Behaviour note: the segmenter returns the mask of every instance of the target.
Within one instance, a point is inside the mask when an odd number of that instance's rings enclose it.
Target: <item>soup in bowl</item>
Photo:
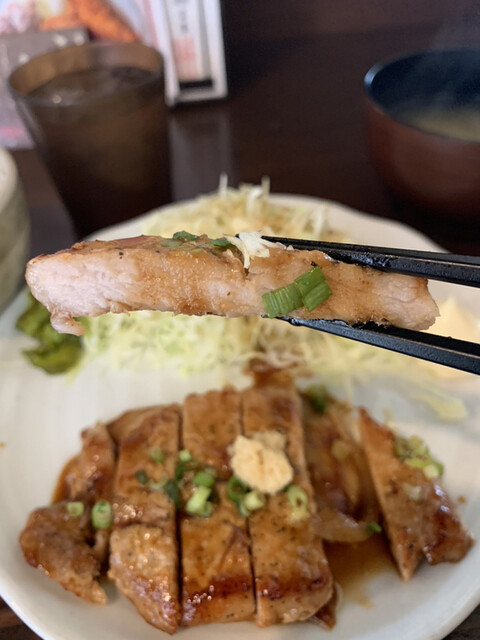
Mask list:
[[[396,195],[428,209],[460,215],[480,214],[480,49],[451,49],[453,50],[420,52],[377,64],[368,71],[365,78],[367,136],[372,162],[385,183]]]

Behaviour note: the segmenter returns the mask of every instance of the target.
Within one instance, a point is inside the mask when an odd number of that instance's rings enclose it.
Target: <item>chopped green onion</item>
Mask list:
[[[164,489],[171,502],[173,503],[176,509],[181,509],[182,503],[180,491],[176,482],[172,480],[168,480],[164,485]]]
[[[294,282],[287,285],[266,293],[262,297],[263,304],[268,317],[272,318],[285,315],[304,306],[306,307],[308,311],[312,311],[329,297],[332,293],[330,288],[320,267],[316,266],[314,268],[298,277]]]
[[[199,515],[203,510],[210,494],[211,490],[210,488],[203,486],[199,486],[194,493],[187,502],[185,506],[185,511],[190,515]]]
[[[179,460],[182,462],[188,462],[192,460],[192,458],[191,453],[186,449],[182,449],[184,450],[180,450],[179,455]]]
[[[248,518],[251,514],[250,510],[246,508],[246,507],[243,500],[240,500],[237,505],[237,508],[240,515],[245,518]]]
[[[411,450],[408,443],[408,439],[398,436],[394,440],[394,451],[396,456],[401,460],[403,460],[411,456]]]
[[[424,442],[419,436],[414,435],[408,438],[408,443],[411,449],[416,451],[420,450],[425,451],[427,448]]]
[[[165,455],[161,448],[159,447],[152,447],[154,448],[150,449],[149,454],[152,460],[157,464],[163,463],[165,459]]]
[[[177,240],[188,241],[192,241],[196,240],[200,236],[192,234],[184,230],[180,231],[173,234],[172,239]]]
[[[203,486],[211,489],[215,483],[215,478],[204,470],[196,473],[192,481],[194,485],[199,486]]]
[[[309,514],[308,509],[308,498],[304,490],[297,485],[293,484],[287,488],[286,493],[292,508],[291,517],[293,522],[299,521],[307,518]]]
[[[303,306],[302,298],[298,289],[294,283],[292,283],[287,285],[266,293],[262,295],[262,299],[266,313],[269,318],[273,318],[285,315]]]
[[[216,487],[214,485],[211,490],[211,493],[208,500],[213,503],[215,504],[219,504],[220,500],[220,497]]]
[[[442,464],[435,461],[425,466],[422,470],[425,476],[429,479],[434,479],[439,477],[443,475],[443,471],[444,469]]]
[[[320,267],[316,266],[314,268],[295,279],[295,283],[300,293],[303,304],[307,309],[308,311],[312,311],[329,297],[332,293],[330,288]]]
[[[200,517],[205,517],[203,518],[209,517],[213,514],[214,508],[213,504],[209,501],[207,501],[204,505],[200,512],[197,515]]]
[[[180,247],[182,244],[181,240],[171,239],[166,238],[168,239],[161,239],[163,240],[159,243],[161,247],[164,247],[168,249],[174,249]]]
[[[394,451],[396,456],[408,467],[421,470],[427,479],[434,479],[443,475],[444,469],[443,464],[433,458],[425,442],[417,436],[411,436],[408,439],[397,435],[394,442]]]
[[[66,505],[66,509],[69,516],[74,517],[79,517],[83,515],[84,511],[84,505],[82,502],[78,501],[74,501],[72,502],[68,502]]]
[[[317,286],[321,284],[325,283],[325,277],[321,269],[317,265],[309,271],[301,275],[294,280],[295,284],[299,290],[300,294],[303,298],[306,294]]]
[[[378,534],[382,533],[382,528],[378,523],[374,522],[368,522],[366,526],[366,532],[370,535],[374,534],[374,533]]]
[[[217,474],[217,470],[212,466],[206,466],[204,469],[204,471],[213,477],[216,478]]]
[[[150,482],[149,485],[150,489],[157,491],[164,489],[167,483],[168,479],[169,478],[165,475],[163,479],[161,481],[155,482]]]
[[[112,505],[107,500],[101,500],[96,502],[92,509],[91,518],[93,527],[97,529],[109,529],[112,523],[113,517]]]
[[[187,472],[192,471],[198,471],[201,467],[200,463],[192,459],[191,461],[187,462],[178,462],[175,468],[174,476],[177,481],[180,481]]]
[[[331,289],[327,282],[318,285],[304,295],[302,297],[304,305],[309,312],[313,311],[316,308],[330,297],[332,293]]]
[[[404,463],[411,468],[419,469],[422,470],[428,465],[427,461],[421,458],[413,457],[415,458],[408,458],[404,460]]]
[[[305,392],[305,394],[309,400],[312,407],[316,412],[320,413],[324,413],[326,408],[328,398],[328,394],[324,386],[319,385],[317,386],[310,386]]]
[[[248,486],[241,479],[236,476],[231,476],[227,484],[227,497],[238,506],[241,502],[243,497],[248,491]]]
[[[251,511],[255,511],[265,506],[266,502],[265,496],[257,490],[253,490],[245,494],[243,498],[242,503],[246,510]]]
[[[208,241],[207,243],[219,248],[226,248],[235,246],[230,242],[230,241],[225,238],[216,238],[218,239],[213,239]]]
[[[143,469],[142,470],[138,470],[135,474],[135,476],[138,481],[139,482],[144,485],[148,483],[149,481],[149,477]]]

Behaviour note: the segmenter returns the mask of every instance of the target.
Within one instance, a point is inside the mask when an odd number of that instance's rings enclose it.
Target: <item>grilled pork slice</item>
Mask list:
[[[118,417],[107,424],[107,429],[110,436],[116,445],[120,445],[121,441],[127,436],[137,429],[142,423],[144,419],[153,414],[158,410],[159,406],[153,406],[126,411]]]
[[[332,597],[333,580],[323,548],[322,541],[315,528],[311,514],[315,512],[312,487],[306,471],[305,446],[301,421],[301,401],[290,380],[283,374],[267,378],[264,385],[246,390],[243,394],[243,425],[245,436],[250,437],[260,432],[277,430],[286,436],[286,452],[295,470],[294,483],[302,488],[308,498],[309,517],[296,522],[292,522],[292,509],[285,491],[268,497],[266,506],[254,512],[249,519],[253,569],[255,577],[257,608],[256,623],[262,627],[278,623],[287,623],[309,619]]]
[[[81,433],[82,445],[81,452],[70,466],[64,480],[68,497],[72,500],[84,500],[94,503],[99,500],[111,500],[113,487],[113,481],[115,470],[115,451],[114,444],[104,424],[99,423],[94,427],[86,429]]]
[[[229,622],[252,619],[255,608],[246,521],[238,514],[236,506],[227,498],[226,484],[222,479],[231,475],[228,460],[227,446],[241,433],[240,396],[235,390],[228,388],[224,390],[189,396],[185,401],[183,419],[183,444],[196,460],[215,468],[218,478],[214,488],[217,494],[213,514],[206,518],[183,514],[180,523],[182,558],[182,625],[191,626],[212,622]],[[183,492],[185,503],[195,490],[188,481]]]
[[[182,625],[187,626],[217,622],[232,622],[253,619],[255,604],[253,593],[253,584],[245,519],[240,516],[235,505],[227,498],[225,482],[217,483],[218,501],[211,516],[207,518],[184,515],[181,521],[182,570]]]
[[[128,435],[121,440],[114,486],[114,526],[124,526],[134,523],[140,523],[154,526],[163,524],[168,519],[174,527],[175,509],[164,490],[152,489],[152,483],[161,483],[173,477],[179,446],[180,409],[177,405],[156,408],[143,414],[141,423]]]
[[[168,476],[172,478],[178,452],[180,413],[177,404],[145,412],[139,425],[121,439],[114,489],[114,529],[110,541],[110,564],[109,577],[113,579],[117,587],[134,605],[147,622],[169,633],[176,632],[180,615],[178,592],[178,549],[176,539],[176,514],[174,505],[160,486]]]
[[[86,508],[81,516],[69,515],[65,501],[51,506],[37,509],[30,514],[26,525],[20,535],[19,540],[25,559],[31,566],[39,568],[49,577],[56,581],[66,589],[87,601],[102,605],[106,603],[106,594],[97,581],[100,571],[101,563],[90,543],[94,541],[90,525],[90,509]]]
[[[436,479],[427,479],[422,470],[410,467],[395,455],[395,436],[389,429],[378,424],[363,409],[361,413],[360,428],[362,441],[383,515],[392,551],[400,573],[405,580],[410,579],[424,556],[431,565],[446,561],[453,562],[462,559],[474,541],[462,524],[452,501]]]
[[[42,255],[28,262],[26,273],[27,282],[34,296],[49,309],[53,326],[59,331],[79,335],[83,333],[83,327],[73,319],[79,316],[97,316],[107,312],[119,313],[144,309],[167,311],[192,315],[212,314],[230,316],[264,315],[265,311],[262,299],[262,294],[291,283],[316,265],[321,267],[333,294],[312,312],[300,309],[290,315],[312,318],[339,319],[352,323],[371,321],[413,329],[424,329],[432,324],[439,310],[428,292],[427,282],[422,279],[393,274],[331,260],[320,251],[289,250],[279,243],[269,248],[267,257],[251,257],[249,268],[245,268],[242,254],[233,244],[226,247],[216,246],[205,235],[194,241],[187,241],[142,236],[123,240],[84,242],[52,255]]]
[[[114,581],[117,587],[135,606],[144,619],[154,626],[172,635],[178,628],[179,609],[177,579],[177,559],[178,551],[174,529],[171,525],[171,521],[167,521],[164,526],[152,526],[141,524],[133,524],[125,528],[113,530],[110,541],[110,568],[109,575]]]
[[[365,455],[352,436],[356,420],[351,407],[330,397],[322,398],[324,406],[318,406],[319,396],[314,393],[313,397],[307,394],[303,396],[303,415],[308,473],[313,487],[317,510],[315,521],[318,531],[323,538],[331,542],[355,543],[367,539],[370,534],[367,523],[378,522],[379,508]]]
[[[71,500],[79,500],[91,506],[100,500],[112,501],[113,485],[116,462],[116,453],[114,444],[104,424],[98,422],[96,426],[83,430],[81,435],[82,443],[81,453],[70,463],[64,478],[64,494]],[[95,539],[94,550],[102,564],[106,561],[108,554],[108,546],[110,530],[98,529],[95,533]]]
[[[229,479],[230,473],[228,448],[241,432],[240,419],[240,394],[232,388],[227,387],[221,391],[213,391],[202,394],[193,394],[187,397],[184,403],[183,414],[184,418],[183,427],[183,445],[191,454],[194,458],[209,466],[214,467],[218,478]]]

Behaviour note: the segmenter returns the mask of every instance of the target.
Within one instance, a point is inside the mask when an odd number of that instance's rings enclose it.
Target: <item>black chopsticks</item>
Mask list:
[[[281,243],[299,250],[320,250],[334,260],[371,267],[380,270],[393,272],[405,275],[415,276],[469,286],[480,287],[480,258],[473,256],[465,256],[447,253],[420,251],[328,242],[262,236],[267,240]]]
[[[453,254],[388,248],[264,236],[266,240],[281,243],[299,250],[320,250],[334,260],[371,267],[379,270],[443,281],[466,286],[480,287],[480,258]],[[342,321],[332,320],[313,320],[290,317],[280,318],[295,326],[302,326],[329,333],[458,369],[471,373],[480,374],[480,344],[418,331],[414,331],[391,326],[382,326],[371,323],[353,326]]]

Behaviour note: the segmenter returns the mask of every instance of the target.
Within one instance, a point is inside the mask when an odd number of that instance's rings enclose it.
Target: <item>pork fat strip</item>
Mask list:
[[[246,522],[226,495],[226,483],[220,478],[232,475],[228,465],[227,448],[241,432],[240,419],[240,396],[234,389],[187,397],[184,404],[183,445],[189,450],[193,457],[217,469],[219,478],[215,484],[217,495],[211,516],[205,518],[183,514],[180,525],[182,554],[182,625],[191,626],[213,622],[230,622],[253,619],[255,606]],[[185,502],[195,490],[188,483],[183,492]]]
[[[462,524],[452,501],[436,479],[427,479],[422,470],[410,467],[395,455],[395,435],[387,428],[376,423],[366,412],[362,410],[360,424],[361,436],[374,484],[383,514],[391,549],[401,575],[406,580],[410,579],[424,556],[431,565],[446,561],[453,562],[461,560],[472,544],[473,540]]]
[[[67,590],[87,601],[102,605],[106,604],[106,595],[97,580],[100,573],[101,563],[92,546],[93,536],[90,523],[91,513],[88,506],[80,516],[70,515],[67,509],[67,500],[50,506],[37,509],[30,514],[26,525],[20,535],[19,540],[26,561],[32,566],[40,569]]]
[[[286,493],[282,492],[268,497],[266,505],[252,514],[249,519],[249,529],[256,589],[257,609],[256,623],[261,627],[279,623],[287,623],[309,619],[332,597],[333,582],[321,539],[316,530],[311,516],[297,522],[291,520],[292,509]],[[294,483],[302,488],[308,497],[310,515],[315,512],[312,487],[306,471],[303,431],[301,421],[301,401],[289,378],[282,374],[268,379],[264,385],[246,390],[243,394],[243,424],[245,436],[250,437],[260,432],[277,430],[286,436],[286,452],[295,470]]]
[[[110,539],[110,564],[109,577],[113,579],[118,589],[129,598],[146,621],[158,628],[171,634],[177,630],[180,613],[178,593],[178,548],[176,538],[176,511],[166,492],[158,485],[173,474],[178,452],[180,413],[177,404],[145,412],[140,424],[120,441],[118,462],[114,490],[114,530]],[[131,418],[139,418],[138,413]]]
[[[268,257],[252,257],[248,269],[244,267],[243,255],[233,246],[217,247],[204,235],[193,242],[148,236],[120,240],[83,242],[56,254],[39,256],[27,263],[26,280],[34,296],[49,309],[53,326],[59,331],[81,335],[84,328],[73,318],[84,316],[96,316],[109,312],[119,313],[145,309],[196,315],[211,314],[229,316],[264,315],[265,311],[262,301],[262,294],[289,284],[316,265],[321,267],[333,294],[311,313],[302,308],[288,315],[310,318],[339,319],[351,323],[373,322],[413,329],[429,328],[439,311],[429,293],[426,280],[383,272],[369,268],[332,261],[321,251],[289,250],[280,243],[270,248]]]

